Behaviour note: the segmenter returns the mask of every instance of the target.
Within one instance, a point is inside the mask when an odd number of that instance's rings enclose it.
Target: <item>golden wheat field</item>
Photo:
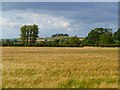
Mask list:
[[[79,48],[59,47],[2,47],[2,87],[5,88],[117,88],[118,86],[118,48],[97,48],[89,47]]]

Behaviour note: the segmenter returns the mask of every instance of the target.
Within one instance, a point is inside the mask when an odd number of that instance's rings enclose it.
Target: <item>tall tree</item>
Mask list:
[[[26,26],[26,35],[27,43],[29,43],[29,26]]]
[[[20,28],[21,32],[20,36],[21,36],[22,43],[25,43],[26,41],[26,36],[27,38],[26,33],[26,27],[28,26],[25,25]]]
[[[39,30],[38,32],[39,29],[37,25],[35,23],[32,28],[32,43],[35,43],[38,36]]]
[[[32,29],[33,27],[30,25],[28,26],[29,30],[29,42],[32,43],[32,32],[33,34]]]

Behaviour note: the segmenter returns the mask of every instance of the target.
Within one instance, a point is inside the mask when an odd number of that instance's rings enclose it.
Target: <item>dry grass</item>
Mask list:
[[[3,47],[2,53],[3,72],[2,74],[3,78],[2,87],[5,88],[10,88],[8,87],[15,88],[65,88],[117,88],[118,86],[118,81],[117,83],[118,77],[118,56],[117,52],[118,48],[92,48],[88,47],[84,48],[67,48],[39,47]]]

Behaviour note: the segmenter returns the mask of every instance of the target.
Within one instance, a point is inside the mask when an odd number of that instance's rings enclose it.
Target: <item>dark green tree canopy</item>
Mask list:
[[[113,40],[112,33],[110,32],[106,32],[102,33],[99,37],[100,41],[99,39],[99,44],[102,45],[104,45],[113,44]]]
[[[37,25],[35,24],[33,25],[26,25],[22,26],[20,30],[21,30],[21,36],[20,34],[22,42],[23,43],[35,43],[38,36],[39,30],[38,32],[39,29]]]
[[[111,32],[112,30],[113,29],[100,28],[95,28],[95,29],[90,31],[88,34],[88,35],[85,40],[85,43],[89,45],[99,45],[100,35],[104,33]]]

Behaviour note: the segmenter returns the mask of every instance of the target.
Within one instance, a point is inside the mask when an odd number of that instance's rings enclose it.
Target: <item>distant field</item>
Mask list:
[[[117,83],[118,77],[118,48],[94,48],[90,47],[82,48],[68,48],[64,47],[60,48],[48,47],[3,47],[3,58],[2,56],[3,69],[2,76],[3,74],[2,87],[5,88],[55,88],[117,88],[118,86],[118,81]]]

